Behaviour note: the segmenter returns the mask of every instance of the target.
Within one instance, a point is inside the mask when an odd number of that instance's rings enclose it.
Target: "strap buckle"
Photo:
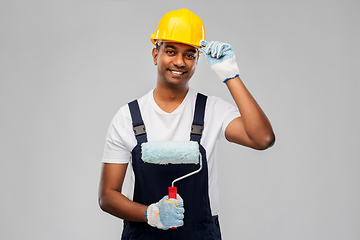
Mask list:
[[[140,126],[133,127],[133,129],[135,136],[140,136],[138,135],[146,134],[146,131],[144,123],[143,125],[138,125]]]
[[[204,127],[201,125],[197,125],[193,124],[191,128],[191,134],[200,135],[201,137]]]

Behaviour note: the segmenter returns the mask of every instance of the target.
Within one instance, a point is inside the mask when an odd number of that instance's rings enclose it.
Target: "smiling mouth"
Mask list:
[[[170,72],[176,75],[182,75],[186,73],[186,71],[178,71],[169,69]]]

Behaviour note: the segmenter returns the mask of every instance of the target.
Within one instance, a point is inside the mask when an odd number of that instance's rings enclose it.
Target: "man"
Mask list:
[[[153,60],[157,68],[157,80],[156,87],[143,97],[122,107],[113,119],[108,131],[103,158],[103,166],[99,194],[99,205],[105,211],[124,220],[124,228],[122,239],[221,239],[218,217],[219,207],[215,158],[215,149],[219,138],[222,134],[228,141],[259,150],[266,149],[274,143],[275,137],[268,119],[240,79],[234,53],[229,44],[205,41],[205,30],[202,20],[188,9],[180,9],[164,15],[151,39],[156,46],[152,52]],[[190,141],[198,142],[202,167],[200,172],[179,182],[177,199],[171,199],[164,190],[171,182],[174,175],[180,175],[197,167],[173,165],[159,166],[143,163],[141,145],[147,142],[174,142],[181,144]],[[207,97],[189,88],[189,82],[195,71],[200,52],[204,53],[211,68],[226,85],[235,101],[237,108],[217,97]],[[126,170],[129,166],[134,174],[131,179],[132,191],[128,198],[121,193]]]

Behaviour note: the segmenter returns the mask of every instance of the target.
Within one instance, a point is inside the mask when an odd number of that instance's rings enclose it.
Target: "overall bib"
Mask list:
[[[159,240],[163,239],[170,240],[220,240],[221,238],[218,216],[212,216],[211,213],[208,191],[208,169],[205,149],[200,143],[204,122],[204,116],[207,97],[199,93],[196,100],[193,124],[190,134],[190,141],[198,141],[202,164],[202,170],[194,175],[179,181],[175,185],[179,194],[184,201],[184,225],[176,229],[163,230],[151,226],[146,223],[124,221],[124,228],[121,239],[126,240]],[[199,164],[171,164],[163,165],[147,163],[141,159],[141,144],[147,142],[146,130],[141,115],[137,100],[128,104],[132,118],[134,131],[137,140],[137,144],[132,151],[132,162],[135,178],[135,186],[134,190],[133,201],[147,205],[158,202],[164,196],[168,194],[168,188],[171,184],[173,180],[177,178],[199,169]]]

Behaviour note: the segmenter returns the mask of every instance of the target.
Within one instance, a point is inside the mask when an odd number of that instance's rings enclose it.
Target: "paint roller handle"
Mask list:
[[[176,198],[177,194],[177,187],[168,187],[168,193],[169,199],[176,199],[177,197]],[[176,229],[176,227],[171,227],[173,228],[169,228],[172,229]]]
[[[168,187],[168,191],[169,199],[176,199],[177,197],[176,198],[177,194],[177,187]]]

